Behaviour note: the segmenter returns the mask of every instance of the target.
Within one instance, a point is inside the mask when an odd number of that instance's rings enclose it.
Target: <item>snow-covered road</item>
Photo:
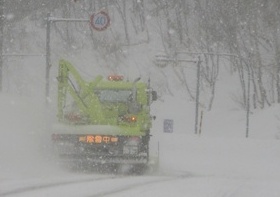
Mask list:
[[[246,197],[250,196],[259,197],[267,196],[274,197],[278,197],[280,193],[280,181],[276,179],[272,179],[268,180],[251,178],[231,177],[205,176],[194,175],[184,172],[178,172],[176,173],[167,175],[160,175],[126,176],[114,175],[86,174],[66,174],[61,177],[35,178],[28,178],[12,180],[1,180],[0,185],[1,185],[0,196],[24,197],[37,196],[46,196],[59,197],[64,196],[73,197],[80,196],[82,197],[117,196],[167,196],[185,196],[208,197]]]
[[[6,189],[0,192],[0,196],[113,196],[117,195],[124,196],[122,195],[132,194],[137,196],[137,193],[132,192],[136,189],[137,190],[144,191],[154,185],[157,185],[163,182],[173,181],[177,179],[181,179],[183,177],[169,176],[138,176],[100,175],[96,174],[84,175],[72,175],[68,174],[63,176],[63,178],[54,178],[54,177],[47,179],[29,179],[9,181],[5,181],[1,184]]]
[[[175,125],[173,133],[162,133],[162,120],[167,113],[160,111],[155,124],[151,145],[154,156],[157,152],[159,142],[159,154],[160,165],[157,173],[138,175],[124,175],[108,173],[102,174],[93,171],[83,172],[77,172],[69,171],[59,166],[50,153],[48,142],[49,136],[44,132],[45,124],[41,109],[35,106],[33,102],[2,95],[0,99],[1,136],[0,141],[0,196],[23,197],[52,196],[77,196],[81,197],[108,196],[120,197],[137,196],[145,196],[150,197],[160,196],[221,197],[280,197],[280,142],[276,137],[271,135],[272,131],[276,133],[277,127],[273,128],[266,122],[271,121],[276,123],[275,116],[279,110],[270,111],[262,118],[260,113],[256,119],[251,118],[255,123],[251,133],[253,137],[247,139],[239,136],[238,121],[233,127],[229,126],[229,122],[234,120],[232,116],[226,121],[227,125],[215,124],[214,116],[206,117],[205,126],[208,130],[203,132],[202,136],[197,136],[187,131],[194,125],[189,123],[190,128],[179,126],[184,124],[179,120],[182,116],[178,112],[174,115]],[[166,102],[166,106],[172,106],[171,104]],[[267,134],[265,138],[259,137]],[[237,120],[241,119],[239,115]]]
[[[280,146],[276,140],[220,139],[215,138],[213,139],[184,135],[164,135],[160,137],[161,144],[160,153],[160,166],[158,172],[141,175],[128,175],[108,173],[99,173],[95,171],[81,171],[75,172],[66,170],[52,164],[41,166],[33,162],[32,163],[36,169],[28,168],[29,172],[19,170],[10,171],[11,174],[6,173],[0,180],[0,196],[19,196],[23,197],[38,196],[83,196],[87,197],[102,196],[114,196],[118,197],[131,196],[166,196],[225,197],[279,197],[280,193],[280,159],[278,155],[280,152]],[[176,140],[178,144],[169,143]]]

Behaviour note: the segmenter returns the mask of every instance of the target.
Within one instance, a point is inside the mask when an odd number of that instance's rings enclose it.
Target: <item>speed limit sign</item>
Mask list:
[[[101,11],[97,13],[91,15],[90,19],[90,23],[93,29],[97,30],[98,31],[102,31],[106,29],[108,28],[106,27],[108,27],[110,23],[110,19],[108,14],[104,11]]]

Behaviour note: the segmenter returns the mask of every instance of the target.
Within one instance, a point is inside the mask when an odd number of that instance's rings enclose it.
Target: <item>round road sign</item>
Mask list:
[[[104,11],[101,11],[97,13],[91,15],[90,19],[90,23],[93,29],[97,30],[98,31],[102,31],[106,29],[108,28],[106,27],[108,27],[110,23],[110,19],[108,14]]]

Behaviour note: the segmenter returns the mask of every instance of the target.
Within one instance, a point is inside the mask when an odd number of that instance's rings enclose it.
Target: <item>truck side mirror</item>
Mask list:
[[[158,97],[157,96],[157,92],[156,91],[152,91],[152,101],[156,101]]]

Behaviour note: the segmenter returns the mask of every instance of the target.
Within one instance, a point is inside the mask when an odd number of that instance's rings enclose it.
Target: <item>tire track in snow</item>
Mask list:
[[[0,192],[0,197],[18,195],[29,192],[36,192],[41,190],[44,191],[44,189],[48,189],[57,188],[63,186],[80,184],[87,183],[103,181],[117,179],[124,179],[133,177],[134,176],[117,175],[114,175],[110,176],[94,178],[90,178],[74,180],[66,181],[59,181],[52,183],[39,184],[13,189],[9,191]],[[128,185],[126,181],[126,185],[123,184],[119,187],[111,190],[109,191],[103,191],[93,195],[89,194],[89,197],[109,196],[114,194],[123,192],[131,190],[148,185],[177,180],[192,177],[190,174],[185,174],[181,175],[165,175],[145,176],[135,176],[137,177],[150,179],[151,177],[156,178],[158,179],[154,180],[149,180],[145,179],[141,181],[132,183]]]
[[[122,178],[121,176],[108,176],[104,177],[93,178],[81,179],[77,180],[63,181],[59,182],[42,184],[34,185],[29,186],[20,188],[13,189],[9,191],[0,192],[0,196],[8,196],[17,195],[21,193],[30,192],[45,189],[49,188],[53,188],[68,185],[75,184],[79,184],[89,182],[102,181],[107,179],[111,179]]]
[[[174,181],[177,180],[184,179],[192,177],[191,175],[187,174],[182,174],[184,175],[174,176],[163,176],[165,178],[162,178],[162,176],[155,176],[156,177],[161,177],[160,179],[155,180],[151,180],[145,181],[144,179],[144,182],[139,182],[135,183],[127,184],[124,186],[122,185],[121,187],[114,189],[113,189],[109,191],[101,192],[93,195],[87,196],[90,197],[103,197],[118,194],[116,193],[120,193],[132,190],[136,188],[140,188],[148,185],[161,183],[164,182]]]

